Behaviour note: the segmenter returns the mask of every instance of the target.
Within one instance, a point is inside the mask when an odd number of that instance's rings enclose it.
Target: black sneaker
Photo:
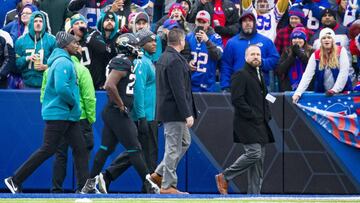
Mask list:
[[[152,181],[150,174],[147,174],[145,178],[146,180],[144,181],[150,184],[150,191],[151,191],[150,193],[156,194],[160,194],[160,189],[156,183]]]
[[[91,194],[95,193],[98,194],[100,193],[98,189],[97,190],[96,186],[98,182],[98,176],[94,177],[96,178],[91,178],[87,179],[87,180],[84,186],[81,191],[82,194]]]
[[[98,176],[98,184],[100,193],[107,194],[108,184],[109,181],[107,179],[105,174],[101,173]]]
[[[7,187],[13,194],[20,193],[20,188],[17,184],[16,185],[13,181],[12,177],[9,177],[4,180],[4,181]]]

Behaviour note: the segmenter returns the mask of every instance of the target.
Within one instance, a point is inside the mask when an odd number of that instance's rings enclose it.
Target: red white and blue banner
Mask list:
[[[327,97],[322,94],[318,94],[310,96],[306,96],[306,94],[302,96],[297,105],[302,110],[316,122],[324,128],[328,132],[341,142],[345,143],[356,148],[360,148],[359,124],[360,106],[360,95],[345,94],[337,95],[331,97]]]

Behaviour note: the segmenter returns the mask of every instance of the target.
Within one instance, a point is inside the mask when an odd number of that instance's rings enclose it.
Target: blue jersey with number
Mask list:
[[[215,85],[216,79],[216,69],[218,61],[211,58],[209,54],[208,55],[208,50],[205,42],[198,42],[194,32],[192,32],[187,35],[186,40],[188,43],[191,51],[192,59],[193,64],[195,64],[196,70],[192,74],[192,90],[195,92],[212,92],[216,91]],[[210,41],[218,48],[222,50],[223,48],[221,36],[216,33],[211,33],[213,34],[208,35]]]
[[[330,8],[330,4],[329,4],[328,0],[320,0],[319,2],[315,2],[307,3],[304,5],[300,2],[302,2],[302,0],[296,0],[296,1],[293,5],[293,7],[296,7],[303,10],[305,16],[305,20],[306,24],[304,26],[311,30],[315,32],[319,29],[321,15],[324,9],[329,8]]]

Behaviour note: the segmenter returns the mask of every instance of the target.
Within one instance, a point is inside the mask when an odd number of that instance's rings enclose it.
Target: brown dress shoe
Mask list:
[[[162,188],[160,190],[160,194],[190,194],[186,192],[182,192],[173,187],[170,187],[166,189]]]
[[[218,190],[220,194],[224,194],[224,195],[228,194],[228,184],[224,177],[225,176],[221,173],[217,175],[216,174],[215,178]]]
[[[162,178],[160,175],[154,172],[154,173],[151,174],[150,177],[153,182],[158,185],[159,188],[161,188]]]

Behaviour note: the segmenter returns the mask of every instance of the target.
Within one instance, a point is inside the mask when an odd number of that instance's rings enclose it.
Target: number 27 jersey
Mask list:
[[[131,110],[133,104],[133,100],[134,86],[136,79],[135,73],[135,69],[133,63],[126,57],[122,55],[119,55],[111,59],[106,69],[107,73],[110,73],[112,70],[123,71],[127,72],[126,76],[120,79],[117,85],[117,87],[119,95],[123,101],[125,106],[130,110]],[[116,105],[113,102],[112,105]]]

